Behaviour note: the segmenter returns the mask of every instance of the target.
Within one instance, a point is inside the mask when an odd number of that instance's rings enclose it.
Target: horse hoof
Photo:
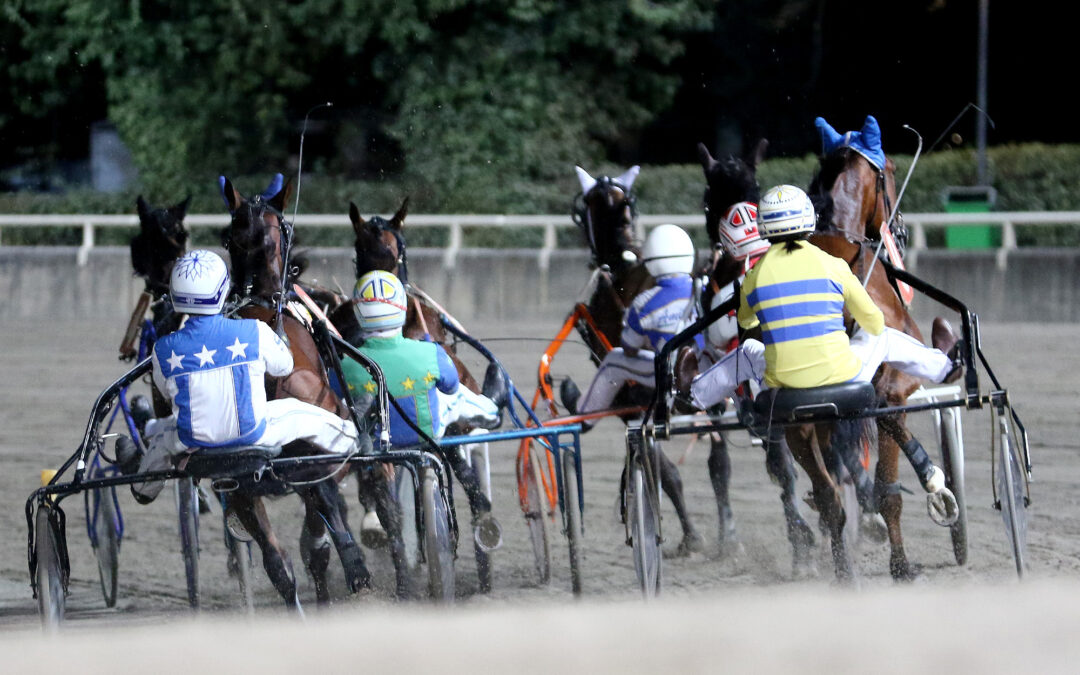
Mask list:
[[[375,510],[371,510],[366,512],[362,520],[360,538],[363,545],[370,549],[378,549],[386,547],[389,540],[386,531],[381,523]]]
[[[683,558],[688,557],[694,553],[702,553],[705,548],[703,537],[695,532],[686,534],[677,547],[672,551],[664,551],[664,557],[669,558]]]
[[[935,524],[944,527],[949,527],[957,521],[959,516],[959,508],[954,494],[947,488],[943,487],[937,491],[927,495],[927,507],[928,515]]]
[[[718,549],[718,558],[721,560],[737,560],[741,558],[745,555],[746,551],[745,547],[742,542],[731,538],[726,538],[720,541]]]
[[[910,563],[906,558],[890,559],[890,573],[895,582],[913,582],[921,577],[923,569],[921,565]]]
[[[880,513],[870,513],[864,512],[860,514],[860,532],[863,537],[872,542],[882,544],[888,542],[888,530],[887,525]]]
[[[804,581],[819,578],[819,572],[814,561],[807,556],[797,556],[793,561],[793,568],[792,576],[794,581]]]

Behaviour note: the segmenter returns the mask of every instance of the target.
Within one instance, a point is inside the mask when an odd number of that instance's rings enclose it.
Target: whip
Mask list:
[[[904,181],[899,192],[891,213],[888,219],[884,225],[885,228],[890,228],[899,212],[899,206],[911,177],[914,169],[920,157],[923,146],[923,138],[915,129],[904,123],[903,128],[908,130],[915,134],[918,140],[918,146]],[[881,237],[873,257],[862,284],[865,289],[866,287],[884,243],[884,237]]]

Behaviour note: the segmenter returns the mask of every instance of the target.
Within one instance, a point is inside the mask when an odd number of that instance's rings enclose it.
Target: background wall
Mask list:
[[[556,323],[565,317],[588,278],[586,251],[558,251],[551,257],[549,269],[541,270],[535,250],[469,249],[460,251],[455,270],[444,270],[441,249],[409,249],[410,278],[468,326],[469,321],[481,318],[503,319],[540,318]],[[1080,249],[1020,248],[1009,253],[1004,269],[999,269],[995,251],[956,251],[929,249],[920,252],[912,272],[967,303],[986,321],[1074,322],[1080,320]],[[91,251],[86,266],[76,265],[76,247],[0,247],[0,320],[56,315],[77,318],[105,317],[118,321],[118,335],[142,288],[142,281],[131,276],[128,250],[120,247],[97,247]],[[343,249],[311,249],[306,280],[330,287],[352,290],[352,251]],[[939,311],[933,302],[916,298],[913,308],[921,325]]]

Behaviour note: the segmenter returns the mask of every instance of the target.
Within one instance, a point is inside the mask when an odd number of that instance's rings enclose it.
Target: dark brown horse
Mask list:
[[[443,312],[432,299],[409,279],[407,261],[407,249],[403,229],[408,210],[407,196],[398,211],[388,220],[377,215],[365,220],[354,203],[350,203],[349,215],[354,229],[355,271],[357,278],[371,271],[379,270],[392,273],[399,277],[406,289],[410,301],[402,334],[407,338],[432,341],[443,346],[457,369],[461,384],[477,394],[482,390],[476,380],[455,353],[455,346],[440,317]],[[474,517],[491,510],[491,504],[481,487],[478,476],[466,460],[463,452],[446,453],[446,458],[465,490]],[[353,338],[360,333],[350,299],[331,312],[330,318],[344,334]],[[469,433],[470,429],[455,422],[447,433],[453,435]]]
[[[636,167],[618,177],[602,176],[594,179],[578,166],[577,171],[583,192],[575,199],[574,220],[582,231],[592,255],[590,266],[597,272],[597,284],[585,304],[596,326],[610,345],[619,345],[625,312],[637,295],[654,286],[655,282],[640,260],[640,248],[636,238],[636,196],[631,190],[637,174]],[[675,551],[676,556],[702,550],[703,540],[688,516],[681,477],[675,464],[661,451],[659,455],[661,488],[671,499],[683,531],[683,537]],[[613,403],[615,408],[647,403],[653,392],[635,383],[628,383],[616,396]],[[607,352],[602,340],[586,324],[578,323],[578,329],[590,350],[592,359],[598,366]]]
[[[175,261],[185,253],[188,234],[183,223],[190,200],[190,196],[174,206],[154,209],[140,195],[136,203],[141,231],[130,241],[130,254],[134,275],[144,279],[144,288],[131,317],[119,350],[121,359],[130,360],[138,355],[137,345],[146,313],[150,310],[154,333],[159,336],[174,332],[180,325],[181,316],[173,311],[168,298],[170,274]],[[153,404],[155,416],[166,417],[171,414],[171,403],[152,385]]]
[[[223,194],[232,216],[230,224],[223,234],[223,241],[232,261],[232,298],[240,303],[239,316],[263,321],[287,337],[294,362],[294,372],[283,378],[267,378],[268,398],[294,397],[344,416],[338,398],[330,387],[316,344],[307,330],[297,319],[281,311],[281,295],[294,279],[288,254],[292,236],[291,229],[283,214],[291,194],[291,180],[276,194],[267,198],[260,195],[246,198],[226,179],[223,183]],[[324,542],[327,534],[339,553],[350,589],[355,591],[370,585],[370,577],[359,548],[343,518],[336,481],[331,479],[297,487],[297,491],[305,505],[304,542]],[[266,572],[289,606],[295,602],[295,582],[287,553],[273,532],[261,497],[239,491],[232,494],[231,506],[260,547]],[[330,554],[329,545],[304,550],[304,558],[315,585],[319,603],[330,600],[326,575]],[[291,454],[309,454],[321,451],[300,441],[286,445],[285,452]]]
[[[702,299],[704,309],[710,308],[714,297],[725,287],[738,281],[744,273],[745,263],[725,254],[719,244],[719,221],[728,208],[738,202],[759,202],[760,192],[756,177],[756,167],[763,160],[768,143],[763,138],[745,155],[726,154],[714,159],[702,143],[697,146],[707,185],[703,201],[706,219],[706,227],[714,252],[706,272],[709,282]],[[783,442],[782,429],[769,429],[769,437],[764,440],[767,471],[781,487],[781,498],[788,537],[793,547],[794,569],[797,576],[807,575],[813,567],[809,554],[814,541],[813,532],[800,513],[795,489],[796,476],[791,454]],[[725,440],[720,433],[712,433],[708,466],[710,478],[717,501],[720,522],[721,551],[726,542],[736,542],[736,533],[729,499],[730,459]]]

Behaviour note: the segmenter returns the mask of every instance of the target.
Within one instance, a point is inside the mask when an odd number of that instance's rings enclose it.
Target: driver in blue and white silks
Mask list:
[[[629,379],[650,388],[655,386],[654,358],[668,340],[695,321],[697,317],[694,299],[692,272],[695,260],[693,244],[686,232],[676,225],[663,224],[650,231],[642,250],[642,257],[647,270],[656,280],[656,285],[635,297],[626,313],[620,338],[621,346],[610,351],[604,358],[586,394],[577,403],[564,395],[564,402],[574,413],[583,414],[610,408],[618,392]],[[701,350],[705,341],[697,335],[697,348]],[[587,430],[593,425],[585,420],[582,427]]]
[[[176,264],[170,276],[170,295],[175,310],[188,315],[180,329],[157,340],[152,357],[154,384],[172,401],[173,415],[146,423],[147,451],[138,464],[139,473],[169,469],[179,456],[204,448],[250,445],[282,445],[301,438],[332,453],[347,453],[359,450],[359,434],[352,423],[314,405],[292,398],[267,401],[263,376],[284,377],[293,371],[293,361],[289,348],[265,323],[251,319],[231,319],[220,315],[230,286],[228,270],[222,258],[212,251],[198,250],[187,253]],[[141,504],[154,500],[164,485],[163,480],[133,484],[132,492]]]

